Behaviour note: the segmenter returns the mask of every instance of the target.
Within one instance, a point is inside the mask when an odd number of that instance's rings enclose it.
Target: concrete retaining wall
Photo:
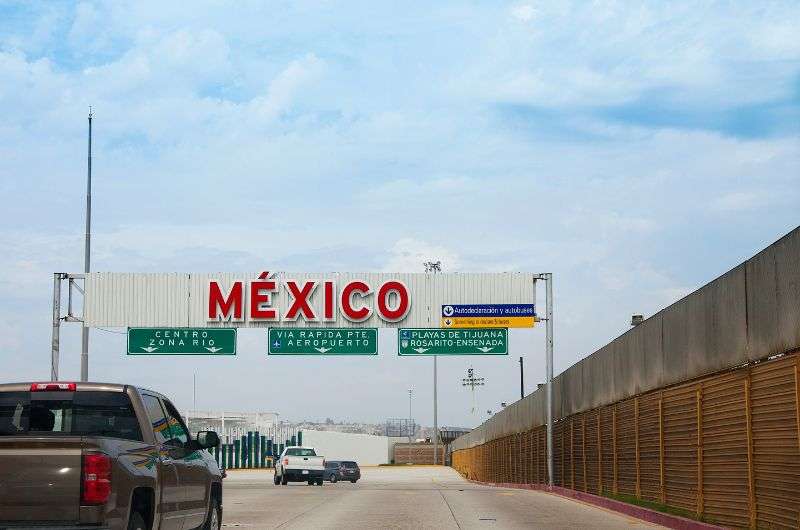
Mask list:
[[[786,352],[800,347],[800,226],[760,253],[682,299],[659,312],[555,377],[553,383],[554,416],[556,420],[649,391]],[[453,450],[468,448],[511,434],[524,432],[545,423],[544,387],[523,399],[509,406],[472,431],[451,443]]]

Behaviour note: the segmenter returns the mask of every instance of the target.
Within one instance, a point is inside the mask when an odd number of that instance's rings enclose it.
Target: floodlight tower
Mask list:
[[[476,377],[474,369],[471,366],[467,371],[467,377],[462,378],[462,386],[469,387],[472,395],[472,406],[471,413],[475,414],[477,410],[476,400],[475,387],[485,385],[485,379],[481,377]]]

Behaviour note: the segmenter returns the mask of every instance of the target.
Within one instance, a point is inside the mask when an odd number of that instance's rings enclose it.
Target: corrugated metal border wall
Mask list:
[[[554,428],[554,481],[556,485],[597,494],[624,494],[682,508],[724,525],[755,528],[798,528],[800,517],[800,352],[787,356],[648,393],[561,419]],[[547,483],[545,431],[544,425],[523,432],[505,436],[470,448],[455,451],[452,456],[453,467],[469,479],[501,483]]]
[[[727,525],[798,528],[800,499],[800,431],[797,352],[781,360],[758,362],[800,348],[800,227],[744,263],[657,314],[559,375],[553,381],[555,484],[598,493],[618,491],[696,511]],[[545,462],[543,443],[545,416],[543,388],[502,411],[476,429],[453,442],[453,466],[470,478],[495,482],[544,482],[535,462]]]

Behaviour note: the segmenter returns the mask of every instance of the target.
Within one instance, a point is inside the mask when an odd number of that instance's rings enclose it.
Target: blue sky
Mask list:
[[[191,9],[157,2],[16,3],[0,0],[0,192],[4,198],[0,221],[0,352],[5,380],[41,379],[48,373],[51,273],[81,270],[87,107],[95,107],[94,269],[119,271],[420,270],[423,259],[437,256],[450,271],[551,270],[556,276],[556,372],[561,371],[626,329],[631,313],[651,314],[717,276],[797,226],[800,191],[800,5],[795,2],[687,2],[683,3],[569,2],[454,3],[196,2]],[[262,335],[242,333],[243,351],[235,360],[200,359],[192,367],[210,397],[197,406],[281,409],[288,418],[343,417],[376,421],[405,414],[405,388],[416,386],[422,422],[430,422],[430,378],[423,360],[396,359],[389,352],[374,361],[265,359]],[[92,378],[147,384],[174,395],[183,409],[191,405],[191,376],[183,360],[126,360],[122,335],[94,332]],[[458,383],[467,360],[443,361],[440,416],[446,424],[470,424],[469,401]],[[488,382],[479,399],[488,409],[515,398],[516,360],[475,360]],[[306,367],[363,382],[352,389],[285,400],[294,377]],[[543,335],[539,330],[514,335],[516,352],[527,356],[530,384],[543,376]],[[64,377],[77,377],[79,340],[67,329],[63,341]]]

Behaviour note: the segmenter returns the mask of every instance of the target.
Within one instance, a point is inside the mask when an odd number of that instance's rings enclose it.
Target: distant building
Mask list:
[[[249,431],[265,433],[275,430],[278,425],[278,413],[272,412],[247,412],[185,411],[184,417],[191,434],[204,430],[212,430],[223,436],[241,436]]]

